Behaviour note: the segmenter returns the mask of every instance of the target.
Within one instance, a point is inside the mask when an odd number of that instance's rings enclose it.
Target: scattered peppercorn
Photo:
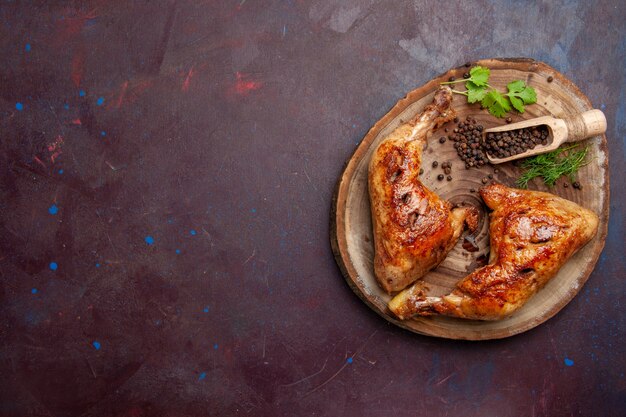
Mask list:
[[[569,185],[566,181],[564,184],[563,182],[563,187],[566,188],[570,187],[569,186]]]
[[[444,172],[445,174],[449,174],[451,173],[451,169],[449,167],[445,167],[447,168],[444,168]]]
[[[477,123],[477,120],[471,116],[467,116],[464,121],[460,122],[449,137],[454,143],[453,145],[458,155],[465,164],[466,169],[473,167],[481,167],[488,163],[487,156],[481,148],[480,144],[482,136],[483,126]]]
[[[437,161],[433,161],[432,166],[434,168],[436,168],[438,166],[438,162]]]
[[[580,183],[577,181],[576,181],[571,185],[576,189],[580,189],[581,187]]]
[[[470,193],[475,193],[476,191],[476,189],[474,188],[470,188]]]
[[[447,177],[447,181],[451,181],[452,180],[452,176],[448,175]]]
[[[463,75],[463,78],[466,79],[470,77],[470,74],[467,72],[466,71]]]
[[[450,77],[449,77],[448,81],[451,82],[455,81],[457,79],[453,76],[452,76]]]
[[[487,176],[486,178],[485,176],[482,180],[483,185],[484,184],[487,184],[488,180]]]
[[[505,120],[507,124],[510,124],[512,122],[512,118],[511,117],[507,117]]]
[[[547,80],[549,83],[553,81],[553,76],[548,76]]]
[[[443,144],[444,143],[446,142],[446,137],[443,136],[439,138],[439,143]]]
[[[459,118],[457,117],[456,117],[453,119],[454,123],[458,123],[459,122]]]
[[[420,168],[419,173],[419,175],[422,175],[424,171],[422,168]]]
[[[438,180],[441,181],[444,179],[444,175],[443,174],[439,174],[437,177]]]
[[[493,179],[493,174],[488,174],[488,178],[491,179]]]

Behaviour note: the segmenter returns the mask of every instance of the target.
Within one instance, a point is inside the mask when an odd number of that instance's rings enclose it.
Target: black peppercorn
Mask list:
[[[533,148],[542,141],[548,139],[538,139],[548,136],[548,128],[544,125],[533,128],[524,128],[495,134],[491,133],[487,134],[483,145],[484,149],[491,155],[498,158],[503,158],[517,154]]]
[[[443,174],[439,174],[437,177],[438,180],[441,181],[444,179],[444,175]]]

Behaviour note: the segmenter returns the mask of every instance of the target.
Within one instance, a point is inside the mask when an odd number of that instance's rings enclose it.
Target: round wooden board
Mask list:
[[[590,163],[579,170],[578,178],[583,190],[562,187],[565,179],[559,180],[553,189],[548,189],[539,179],[529,184],[529,188],[553,193],[575,202],[594,211],[600,217],[600,226],[596,237],[570,259],[550,282],[524,306],[508,318],[493,322],[472,321],[443,317],[426,317],[403,321],[396,320],[387,308],[390,297],[379,288],[373,272],[373,239],[367,181],[368,162],[374,149],[396,127],[422,110],[431,100],[440,83],[453,76],[459,79],[468,68],[461,67],[451,70],[408,94],[371,128],[347,163],[337,185],[331,212],[331,245],[337,262],[349,285],[362,300],[381,316],[399,326],[417,333],[453,339],[480,340],[503,338],[529,330],[555,315],[578,293],[592,271],[604,245],[607,232],[609,200],[608,153],[605,135],[596,136],[581,143],[589,146],[588,159]],[[473,204],[481,210],[481,217],[476,239],[479,250],[470,254],[462,248],[463,237],[439,266],[424,277],[431,295],[447,294],[459,280],[477,267],[477,258],[489,252],[488,216],[478,193],[470,193],[470,188],[480,189],[483,178],[492,173],[495,180],[512,187],[521,170],[510,163],[466,170],[456,153],[451,140],[440,145],[438,138],[445,135],[444,128],[453,129],[456,124],[450,123],[434,133],[423,152],[423,183],[444,198],[454,203],[464,202]],[[514,122],[545,115],[552,115],[560,118],[591,109],[590,101],[570,80],[546,64],[529,59],[487,59],[474,63],[491,69],[490,84],[500,91],[506,91],[506,83],[521,78],[537,91],[538,103],[526,107],[525,114],[510,113]],[[477,104],[469,105],[463,96],[455,95],[453,105],[461,120],[472,114],[486,129],[503,124],[504,120],[495,118]],[[436,176],[443,172],[440,167],[445,160],[452,163],[452,181],[437,181]],[[435,159],[440,163],[438,168],[430,168]],[[546,81],[550,75],[554,78],[552,82]]]

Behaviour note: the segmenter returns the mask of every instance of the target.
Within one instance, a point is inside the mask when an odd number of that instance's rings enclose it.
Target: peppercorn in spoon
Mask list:
[[[552,151],[564,143],[580,141],[596,135],[604,134],[607,126],[605,116],[602,111],[594,109],[565,119],[561,119],[550,116],[544,116],[494,128],[486,129],[482,132],[482,146],[490,163],[497,164]]]

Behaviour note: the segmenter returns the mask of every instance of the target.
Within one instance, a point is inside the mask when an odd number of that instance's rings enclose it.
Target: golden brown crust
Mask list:
[[[493,210],[490,216],[490,241],[491,247],[490,264],[475,271],[459,282],[456,289],[448,296],[416,299],[405,296],[406,304],[401,304],[400,299],[392,303],[396,313],[404,319],[414,314],[422,315],[440,314],[464,318],[487,320],[496,320],[507,316],[520,307],[552,278],[572,255],[594,237],[597,231],[599,221],[595,213],[565,199],[543,192],[512,189],[500,184],[494,184],[483,188],[480,192],[487,206]]]
[[[421,183],[419,176],[422,149],[429,135],[440,125],[454,118],[455,114],[451,107],[452,95],[450,88],[442,87],[436,92],[432,103],[413,119],[397,128],[379,145],[370,162],[368,184],[369,188],[375,239],[375,274],[382,288],[389,293],[401,290],[422,276],[441,262],[460,236],[465,218],[475,216],[469,223],[476,224],[477,213],[472,207],[453,209],[450,203],[441,199]]]

